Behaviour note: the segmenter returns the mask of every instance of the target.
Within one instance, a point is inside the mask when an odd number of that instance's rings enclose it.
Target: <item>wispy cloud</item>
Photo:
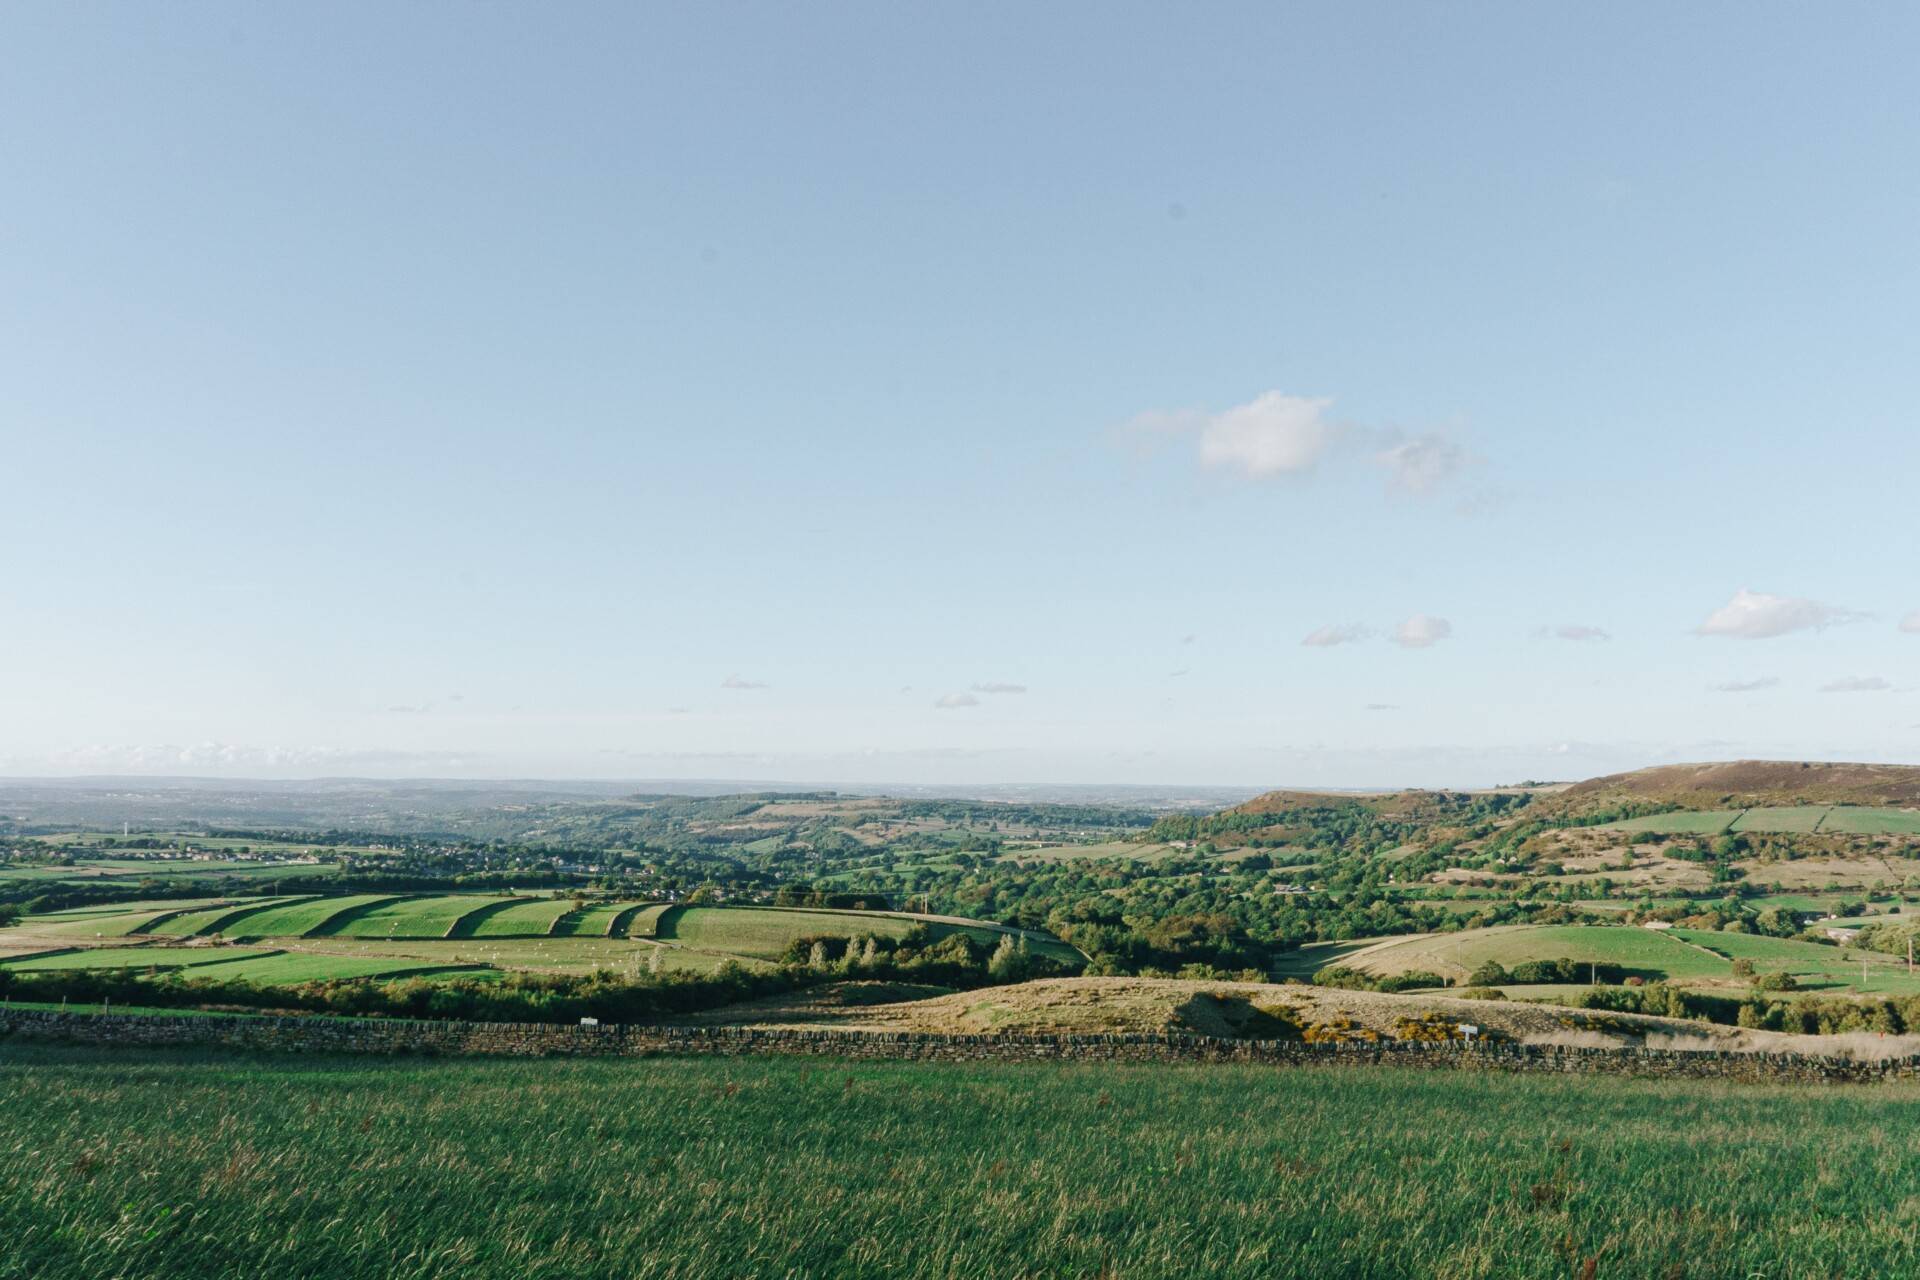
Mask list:
[[[1238,472],[1254,479],[1270,478],[1309,471],[1319,463],[1335,437],[1336,429],[1325,417],[1332,399],[1294,396],[1271,390],[1252,401],[1204,419],[1199,428],[1199,460],[1204,467]]]
[[[1387,469],[1390,487],[1410,494],[1426,494],[1438,488],[1468,465],[1471,457],[1465,449],[1438,433],[1428,433],[1393,445],[1377,453],[1374,460]]]
[[[1611,635],[1607,630],[1598,626],[1583,624],[1561,624],[1552,626],[1544,626],[1538,629],[1535,634],[1538,639],[1554,639],[1572,642],[1594,642],[1611,640]]]
[[[1820,692],[1827,693],[1877,692],[1892,691],[1893,685],[1881,676],[1857,676],[1837,679],[1821,686]]]
[[[1398,708],[1397,704],[1383,703],[1365,703],[1365,710],[1371,712],[1381,712],[1397,710]]]
[[[1747,680],[1728,681],[1712,685],[1710,691],[1733,694],[1754,692],[1775,687],[1781,683],[1777,677],[1766,676]]]
[[[1407,618],[1396,627],[1391,637],[1394,643],[1406,648],[1428,648],[1450,637],[1452,633],[1452,625],[1447,619],[1421,614],[1416,614]]]
[[[943,695],[936,699],[933,705],[937,709],[955,709],[973,707],[980,705],[980,699],[971,693],[961,692]]]
[[[432,703],[422,703],[417,705],[396,704],[386,708],[387,714],[419,715],[431,713]]]
[[[1755,592],[1742,587],[1727,604],[1716,610],[1696,629],[1696,635],[1748,639],[1772,638],[1803,630],[1818,629],[1852,620],[1860,616],[1852,611],[1805,598],[1787,597]]]
[[[431,752],[368,748],[236,744],[207,741],[195,744],[88,745],[52,752],[38,762],[63,771],[90,773],[173,774],[204,772],[216,774],[281,772],[289,770],[332,772],[355,769],[457,770],[472,762],[473,757],[456,752]]]
[[[1330,647],[1357,642],[1367,638],[1369,632],[1362,624],[1355,623],[1323,626],[1309,633],[1302,641],[1302,645],[1309,647]]]
[[[737,674],[731,674],[720,683],[721,688],[731,690],[763,690],[771,687],[765,682],[746,679]]]
[[[995,681],[975,682],[971,687],[972,692],[994,695],[1025,694],[1029,688],[1023,684]]]

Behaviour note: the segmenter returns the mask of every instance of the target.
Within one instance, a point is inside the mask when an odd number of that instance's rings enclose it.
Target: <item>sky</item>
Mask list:
[[[1899,5],[310,5],[93,3],[0,10],[0,774],[549,777],[1458,787],[1743,756],[1920,761],[1920,76],[1920,12]]]

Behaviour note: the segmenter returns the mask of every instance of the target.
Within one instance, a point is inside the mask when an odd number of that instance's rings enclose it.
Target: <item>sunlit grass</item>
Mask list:
[[[1920,1271],[1920,1155],[1906,1128],[1920,1089],[1905,1086],[1819,1089],[1370,1069],[873,1064],[810,1060],[447,1061],[279,1058],[0,1046],[0,1278],[189,1275],[197,1277],[959,1276],[1581,1276],[1691,1276],[1907,1275]]]

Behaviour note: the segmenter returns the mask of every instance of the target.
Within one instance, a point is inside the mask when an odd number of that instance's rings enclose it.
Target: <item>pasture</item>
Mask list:
[[[302,901],[250,915],[235,925],[234,935],[245,937],[298,937],[317,931],[341,914],[367,909],[375,905],[395,901],[392,894],[359,894]]]
[[[1635,834],[1679,835],[1717,835],[1725,832],[1742,811],[1726,810],[1722,811],[1685,811],[1657,814],[1605,824],[1594,829]]]
[[[1839,805],[1809,805],[1702,811],[1678,811],[1623,820],[1603,825],[1595,829],[1633,834],[1696,835],[1710,836],[1726,833],[1767,833],[1920,836],[1920,810]]]
[[[478,895],[443,895],[428,897],[408,897],[366,908],[338,913],[310,932],[311,936],[341,936],[363,938],[445,938],[451,935],[462,919],[472,913],[516,901],[509,897]]]
[[[1920,1239],[1904,1189],[1920,1180],[1920,1151],[1906,1137],[1920,1088],[1908,1084],[1844,1089],[1383,1069],[866,1063],[771,1058],[614,1061],[349,1060],[0,1046],[0,1093],[14,1102],[0,1122],[1,1278],[79,1280],[118,1275],[508,1278],[789,1276],[798,1278],[1101,1275],[1143,1280],[1293,1276],[1428,1276],[1504,1280],[1550,1276],[1894,1276],[1920,1273]]]
[[[1870,951],[1750,934],[1675,929],[1674,936],[1732,960],[1745,959],[1753,963],[1757,974],[1784,973],[1792,975],[1801,987],[1886,995],[1909,995],[1920,993],[1920,977],[1909,973],[1903,960]]]
[[[77,970],[116,969],[136,970],[196,968],[275,953],[240,948],[114,947],[68,951],[1,962],[7,969],[17,972],[47,972]]]
[[[452,968],[587,974],[601,969],[634,976],[643,970],[710,974],[730,963],[765,969],[784,956],[792,939],[815,935],[901,937],[923,925],[936,939],[962,931],[991,946],[1006,932],[992,924],[851,911],[679,906],[660,903],[598,903],[576,912],[573,898],[533,898],[478,894],[418,895],[362,894],[341,896],[240,900],[203,899],[95,906],[30,918],[8,936],[26,954],[93,944],[92,958],[63,960],[51,968],[200,967],[237,954],[229,949],[194,950],[141,946],[148,934],[175,939],[198,937],[269,943],[288,954],[257,957],[257,963],[221,965],[204,976],[242,978],[263,984],[374,977]],[[1037,936],[1029,942],[1033,952],[1073,961],[1078,955],[1057,940]],[[138,952],[123,960],[103,954],[109,942]]]
[[[512,901],[494,908],[482,907],[459,921],[451,936],[462,937],[529,937],[546,936],[560,918],[572,910],[572,900],[547,898]]]
[[[248,981],[264,986],[284,986],[308,982],[371,978],[390,979],[411,976],[469,971],[476,967],[447,962],[425,963],[419,960],[391,957],[354,957],[301,952],[277,952],[194,966],[186,976],[221,981]]]
[[[628,907],[617,916],[610,929],[610,937],[653,938],[660,917],[669,911],[677,909],[670,903],[654,903]]]
[[[849,936],[856,933],[895,938],[904,937],[913,927],[913,921],[880,915],[867,916],[844,912],[759,908],[702,907],[675,907],[656,918],[653,936],[692,947],[769,960],[780,959],[794,940],[815,935]]]
[[[582,911],[562,917],[551,931],[555,937],[606,937],[611,935],[614,924],[625,913],[631,904],[616,902],[591,904]]]
[[[216,906],[184,911],[179,914],[149,922],[143,927],[142,932],[162,936],[184,937],[213,935],[232,930],[248,918],[271,908],[313,899],[303,898],[265,898],[224,903]]]
[[[1567,958],[1579,963],[1617,964],[1629,970],[1660,974],[1676,980],[1725,978],[1731,973],[1728,961],[1664,932],[1629,926],[1597,925],[1516,925],[1388,940],[1345,956],[1336,963],[1378,977],[1425,971],[1462,981],[1479,965],[1493,961],[1509,968],[1525,961]]]

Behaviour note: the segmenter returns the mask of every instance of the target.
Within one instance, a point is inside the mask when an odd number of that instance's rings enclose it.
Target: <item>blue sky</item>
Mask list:
[[[0,37],[0,772],[735,777],[857,781],[1467,785],[1735,755],[1920,760],[1920,539],[1913,516],[1920,394],[1920,18],[1897,6],[816,6],[99,6],[13,7]]]

